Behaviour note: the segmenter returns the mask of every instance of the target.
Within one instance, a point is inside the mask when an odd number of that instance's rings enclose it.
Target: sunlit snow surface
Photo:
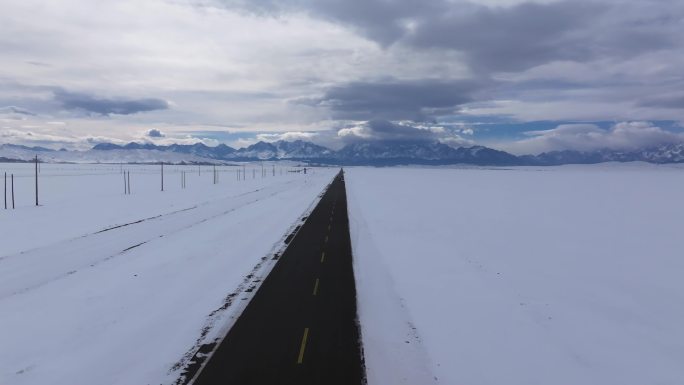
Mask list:
[[[239,292],[248,274],[265,274],[275,262],[271,257],[285,235],[316,202],[318,196],[332,179],[338,169],[317,169],[306,174],[282,172],[268,165],[266,177],[261,178],[261,164],[247,165],[247,180],[236,181],[236,167],[220,167],[220,184],[213,184],[213,168],[192,166],[165,166],[165,190],[162,194],[159,166],[64,165],[42,164],[39,183],[41,207],[34,207],[32,164],[0,164],[0,173],[15,173],[16,210],[4,210],[4,201],[0,200],[0,377],[0,384],[147,384],[172,383],[180,372],[172,369],[196,344],[205,327],[206,338],[216,337],[242,308],[248,293]],[[131,195],[124,195],[122,168],[131,171]],[[209,315],[224,305],[227,294],[238,293],[228,310]],[[181,188],[181,171],[186,171],[186,189]],[[103,232],[98,231],[132,223],[136,223]]]
[[[588,384],[684,384],[684,167],[640,164],[501,169],[348,168],[346,176],[361,325],[370,385],[435,383],[479,385]]]

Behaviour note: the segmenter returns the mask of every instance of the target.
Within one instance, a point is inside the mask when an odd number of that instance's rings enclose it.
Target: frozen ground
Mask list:
[[[41,207],[33,207],[33,188],[30,165],[0,164],[0,170],[16,174],[17,210],[0,211],[0,384],[145,384],[172,383],[180,372],[174,365],[192,353],[197,344],[217,336],[246,302],[248,287],[258,283],[274,262],[270,257],[288,231],[315,202],[318,195],[331,180],[337,169],[317,169],[305,175],[270,170],[262,179],[260,165],[247,166],[247,180],[237,182],[234,169],[221,167],[220,184],[214,185],[211,168],[183,167],[168,166],[165,171],[165,192],[161,192],[158,166],[123,166],[131,171],[132,195],[124,196],[120,166],[94,165],[42,165],[40,179]],[[186,189],[181,189],[180,173],[186,171]],[[213,312],[228,303],[232,303],[225,311]],[[256,178],[252,178],[251,167],[256,167]]]
[[[611,385],[684,384],[684,235],[684,168],[635,164],[609,165],[506,169],[348,168],[346,176],[361,325],[370,385],[399,384],[535,385],[590,384]]]

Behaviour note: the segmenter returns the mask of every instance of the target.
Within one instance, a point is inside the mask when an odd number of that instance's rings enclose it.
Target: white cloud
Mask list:
[[[472,133],[472,129],[452,128],[448,129],[443,126],[432,124],[414,124],[404,121],[398,123],[386,121],[371,121],[367,122],[363,122],[338,130],[337,135],[343,142],[366,141],[425,141],[432,142],[437,141],[455,147],[471,146],[475,144],[473,140],[464,138],[460,134],[464,130]]]
[[[255,138],[257,137],[248,138],[250,137],[247,137],[243,138],[239,138],[228,143],[226,144],[234,148],[244,148],[254,144],[258,142],[259,141]]]
[[[350,127],[340,129],[337,133],[338,137],[343,138],[349,138],[372,139],[372,131],[364,124],[366,123],[363,123]]]
[[[175,144],[190,145],[200,143],[213,147],[218,145],[220,141],[210,138],[203,138],[186,135],[187,136],[177,136],[153,137],[145,136],[140,138],[137,142],[151,142],[157,145],[168,145]]]
[[[439,142],[443,143],[455,148],[464,147],[468,147],[472,146],[476,144],[473,140],[462,137],[458,135],[454,135],[439,139]]]
[[[550,151],[563,150],[593,151],[602,149],[621,150],[633,150],[684,141],[684,135],[667,131],[648,122],[622,122],[616,124],[608,130],[599,127],[593,124],[570,124],[560,125],[554,129],[539,131],[531,131],[526,133],[529,138],[509,143],[498,144],[498,147],[516,154],[536,154]]]
[[[5,143],[20,144],[30,146],[44,146],[50,148],[57,149],[64,146],[72,148],[77,148],[80,144],[84,144],[88,142],[89,138],[85,137],[78,137],[66,135],[61,135],[52,133],[48,130],[43,130],[37,126],[25,126],[21,129],[7,128],[0,129],[0,143]],[[106,138],[111,141],[116,142],[114,138]]]
[[[297,140],[310,141],[316,138],[319,134],[315,132],[304,132],[299,131],[295,132],[271,133],[265,133],[257,134],[256,137],[257,141],[273,142],[282,140],[287,141],[293,141]]]

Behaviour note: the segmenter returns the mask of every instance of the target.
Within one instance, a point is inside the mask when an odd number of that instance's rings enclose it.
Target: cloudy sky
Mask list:
[[[684,1],[678,0],[281,0],[20,0],[0,0],[0,142],[82,149],[103,141],[116,142],[140,141],[245,145],[259,140],[306,139],[335,148],[359,140],[438,140],[454,146],[480,144],[519,153],[534,153],[558,149],[638,148],[683,140],[684,129]]]

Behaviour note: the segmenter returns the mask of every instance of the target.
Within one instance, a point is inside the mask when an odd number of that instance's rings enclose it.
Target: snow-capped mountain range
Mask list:
[[[96,145],[93,150],[109,151],[114,150],[152,150],[184,154],[189,154],[201,157],[218,160],[259,160],[294,159],[300,160],[315,159],[332,156],[333,151],[309,142],[299,140],[294,142],[280,141],[271,143],[265,142],[259,142],[245,148],[235,149],[222,143],[214,148],[200,143],[189,145],[174,144],[167,146],[159,146],[149,143],[142,144],[132,143],[122,146],[106,143]]]
[[[157,162],[180,163],[196,163],[287,160],[314,163],[342,165],[459,164],[490,165],[530,165],[539,166],[569,164],[585,164],[607,162],[622,162],[641,161],[653,163],[684,163],[684,143],[669,144],[654,148],[630,151],[601,150],[591,152],[569,151],[556,151],[533,155],[516,156],[506,152],[480,146],[454,148],[440,142],[361,142],[350,144],[336,151],[308,142],[299,140],[295,141],[260,142],[244,148],[236,149],[223,144],[212,148],[201,143],[190,145],[175,144],[164,146],[147,143],[131,143],[124,145],[105,143],[99,144],[87,151],[54,150],[41,147],[31,147],[9,144],[0,145],[0,161],[28,161],[38,155],[41,160],[48,162],[150,163]]]
[[[524,163],[536,165],[586,164],[590,164],[606,162],[624,162],[641,161],[651,163],[663,164],[668,163],[684,163],[684,143],[673,143],[651,148],[627,151],[621,151],[605,149],[591,152],[571,151],[558,151],[543,153],[535,156],[531,155],[520,156],[519,159]]]

